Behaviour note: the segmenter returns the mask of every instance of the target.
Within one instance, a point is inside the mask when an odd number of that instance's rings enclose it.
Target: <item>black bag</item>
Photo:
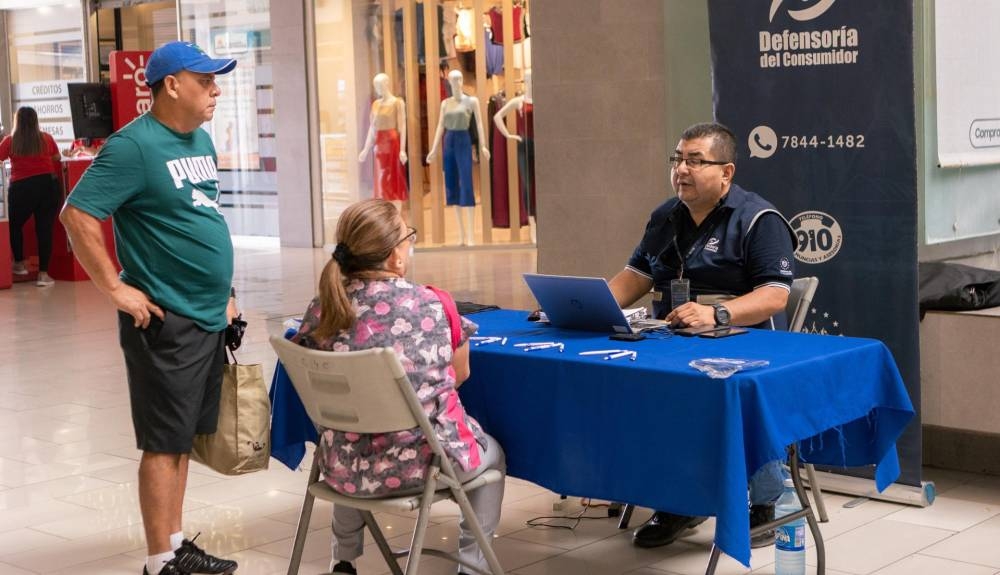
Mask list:
[[[937,262],[919,263],[919,302],[921,319],[927,310],[961,311],[1000,306],[1000,271],[989,270],[955,263]]]
[[[248,323],[242,319],[242,313],[238,316],[233,318],[232,322],[226,327],[225,334],[225,346],[232,351],[237,350],[240,346]]]
[[[472,302],[462,301],[456,301],[456,306],[460,315],[468,315],[484,311],[496,310],[501,309],[498,305],[480,304]]]

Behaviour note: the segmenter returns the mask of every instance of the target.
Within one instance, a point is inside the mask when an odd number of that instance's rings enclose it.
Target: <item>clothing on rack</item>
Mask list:
[[[531,216],[536,216],[535,183],[533,120],[533,104],[529,102],[524,102],[521,108],[517,113],[517,130],[522,139],[518,144],[518,156],[520,175],[520,196],[522,204],[521,208]]]
[[[446,0],[443,5],[441,29],[441,34],[446,50],[444,53],[449,58],[456,58],[456,48],[455,39],[457,35],[457,2],[454,0]]]
[[[507,140],[491,120],[506,102],[505,95],[501,92],[489,98],[487,118],[490,118],[491,186],[491,215],[493,228],[510,228]],[[521,227],[528,225],[528,212],[522,199],[519,208],[519,219]],[[520,198],[525,197],[522,191]]]
[[[504,51],[502,46],[494,43],[492,40],[492,32],[488,29],[484,29],[484,40],[483,44],[485,48],[486,74],[488,79],[494,75],[502,75],[504,72]]]
[[[424,19],[424,10],[422,5],[418,4],[415,9],[416,19],[416,47],[418,64],[426,64],[425,50]],[[398,62],[405,62],[404,49],[404,24],[403,9],[397,9],[394,14],[394,33]],[[443,34],[438,34],[439,45],[438,56],[442,59],[447,57],[447,49]],[[438,30],[444,32],[444,8],[438,4],[437,8]]]
[[[460,52],[473,51],[476,47],[476,18],[472,8],[458,8],[457,13],[456,35],[454,43],[456,49]]]
[[[486,13],[490,23],[490,27],[493,31],[492,42],[501,46],[508,38],[505,36],[503,26],[503,16],[502,12],[498,7],[494,7]],[[513,38],[513,42],[517,43],[530,36],[527,25],[526,18],[526,11],[520,6],[513,6],[513,21],[514,25]]]

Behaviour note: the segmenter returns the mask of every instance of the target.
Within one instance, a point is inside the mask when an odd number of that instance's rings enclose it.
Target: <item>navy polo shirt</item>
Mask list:
[[[675,197],[667,201],[652,212],[641,241],[628,261],[627,268],[653,281],[655,290],[666,294],[664,301],[653,301],[654,317],[663,318],[669,311],[670,280],[678,279],[683,259],[683,277],[690,279],[692,297],[710,294],[743,295],[763,286],[774,286],[789,290],[794,276],[794,256],[795,236],[785,218],[768,202],[755,193],[747,191],[734,184],[727,194],[699,226],[695,225],[686,206]],[[774,316],[774,328],[785,329],[787,325],[783,312]],[[771,328],[771,321],[755,326]]]

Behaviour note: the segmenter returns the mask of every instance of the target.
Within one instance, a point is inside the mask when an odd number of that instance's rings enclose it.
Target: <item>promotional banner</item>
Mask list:
[[[739,146],[734,182],[771,200],[790,222],[798,238],[795,267],[796,277],[815,276],[821,280],[804,326],[810,333],[878,338],[887,344],[894,356],[916,409],[920,407],[917,284],[917,202],[912,35],[912,0],[709,0],[710,27],[716,119],[734,130]],[[918,416],[897,443],[902,471],[899,482],[919,486],[921,466],[921,430]]]
[[[151,51],[112,51],[109,57],[113,111],[113,129],[116,131],[150,109],[152,105],[152,94],[150,88],[146,85],[145,68]]]

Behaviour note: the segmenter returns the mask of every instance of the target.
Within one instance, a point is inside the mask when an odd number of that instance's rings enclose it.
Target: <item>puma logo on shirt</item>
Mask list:
[[[178,189],[182,189],[185,179],[192,184],[196,184],[206,181],[218,181],[218,174],[216,166],[212,156],[197,156],[170,160],[166,162],[166,166],[173,180],[174,185]]]
[[[218,182],[217,168],[211,155],[175,159],[167,161],[166,166],[177,189],[183,189],[185,180],[193,185],[203,182]],[[209,207],[222,214],[220,207],[217,201],[210,198],[200,189],[194,188],[191,193],[193,207]],[[216,194],[218,194],[218,189],[216,185]]]
[[[192,194],[193,206],[197,207],[204,206],[213,208],[221,215],[222,213],[219,205],[216,201],[211,199],[200,190],[196,188],[192,190]]]

